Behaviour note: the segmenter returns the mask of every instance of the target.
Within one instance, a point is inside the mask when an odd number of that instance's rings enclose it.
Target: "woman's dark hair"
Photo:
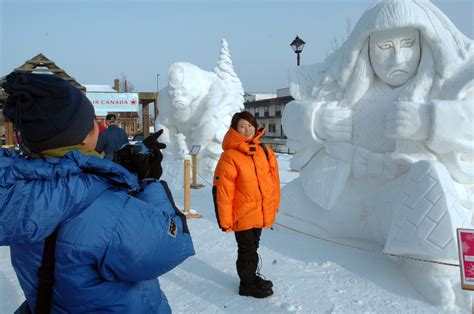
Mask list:
[[[256,118],[249,112],[245,111],[241,112],[239,112],[234,114],[231,121],[231,127],[236,130],[237,130],[237,127],[239,120],[243,119],[250,123],[255,129],[257,132],[258,127]]]
[[[104,120],[109,121],[113,121],[117,120],[117,118],[115,114],[107,114],[106,119]]]

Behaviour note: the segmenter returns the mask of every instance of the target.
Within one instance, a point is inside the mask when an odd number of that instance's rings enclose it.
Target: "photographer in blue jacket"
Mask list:
[[[171,309],[160,287],[157,277],[169,271],[195,253],[184,215],[176,207],[166,183],[158,180],[161,170],[143,180],[116,163],[99,158],[95,151],[99,130],[94,118],[94,109],[84,94],[64,80],[54,75],[14,72],[7,76],[3,87],[9,95],[3,109],[4,116],[13,121],[22,153],[0,149],[0,246],[10,246],[12,263],[27,300],[18,311],[42,313],[75,313],[96,312],[145,313],[170,313]],[[160,155],[160,145],[153,145],[154,155]]]

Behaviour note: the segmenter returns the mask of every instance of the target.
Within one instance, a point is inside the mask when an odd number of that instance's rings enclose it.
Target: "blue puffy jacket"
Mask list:
[[[62,158],[49,158],[28,160],[7,150],[0,149],[0,245],[11,246],[12,263],[30,308],[34,310],[38,282],[37,271],[41,263],[45,238],[58,228],[56,247],[52,313],[118,312],[123,313],[166,313],[171,311],[166,298],[160,288],[157,277],[175,267],[188,257],[194,254],[193,244],[182,215],[177,211],[166,183],[150,179],[144,188],[140,189],[136,177],[122,167],[110,161],[82,154],[75,150],[68,153]],[[139,191],[131,196],[130,190]]]

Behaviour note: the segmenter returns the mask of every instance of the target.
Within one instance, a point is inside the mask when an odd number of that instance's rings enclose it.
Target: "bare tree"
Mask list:
[[[337,34],[333,33],[331,38],[330,41],[330,53],[334,52],[339,49],[340,45],[339,40],[336,35]]]
[[[121,73],[120,76],[120,82],[119,91],[122,92],[131,92],[135,91],[135,85],[127,79],[127,75],[123,73]]]
[[[349,37],[352,31],[352,23],[350,17],[346,17],[346,40]]]
[[[342,38],[338,38],[334,32],[330,40],[330,50],[325,52],[327,56],[328,56],[339,49],[343,42],[350,36],[352,29],[352,25],[350,17],[346,17],[346,34]]]

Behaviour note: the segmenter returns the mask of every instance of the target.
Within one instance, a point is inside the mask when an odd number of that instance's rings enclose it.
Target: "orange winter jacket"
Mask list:
[[[264,134],[264,129],[259,129],[256,136],[251,141],[231,127],[226,134],[222,146],[224,150],[221,156],[215,171],[213,183],[213,194],[217,220],[221,229],[226,232],[235,231],[240,231],[255,228],[269,228],[273,225],[280,201],[280,185],[277,161],[273,151],[267,145],[268,158],[258,139]]]

